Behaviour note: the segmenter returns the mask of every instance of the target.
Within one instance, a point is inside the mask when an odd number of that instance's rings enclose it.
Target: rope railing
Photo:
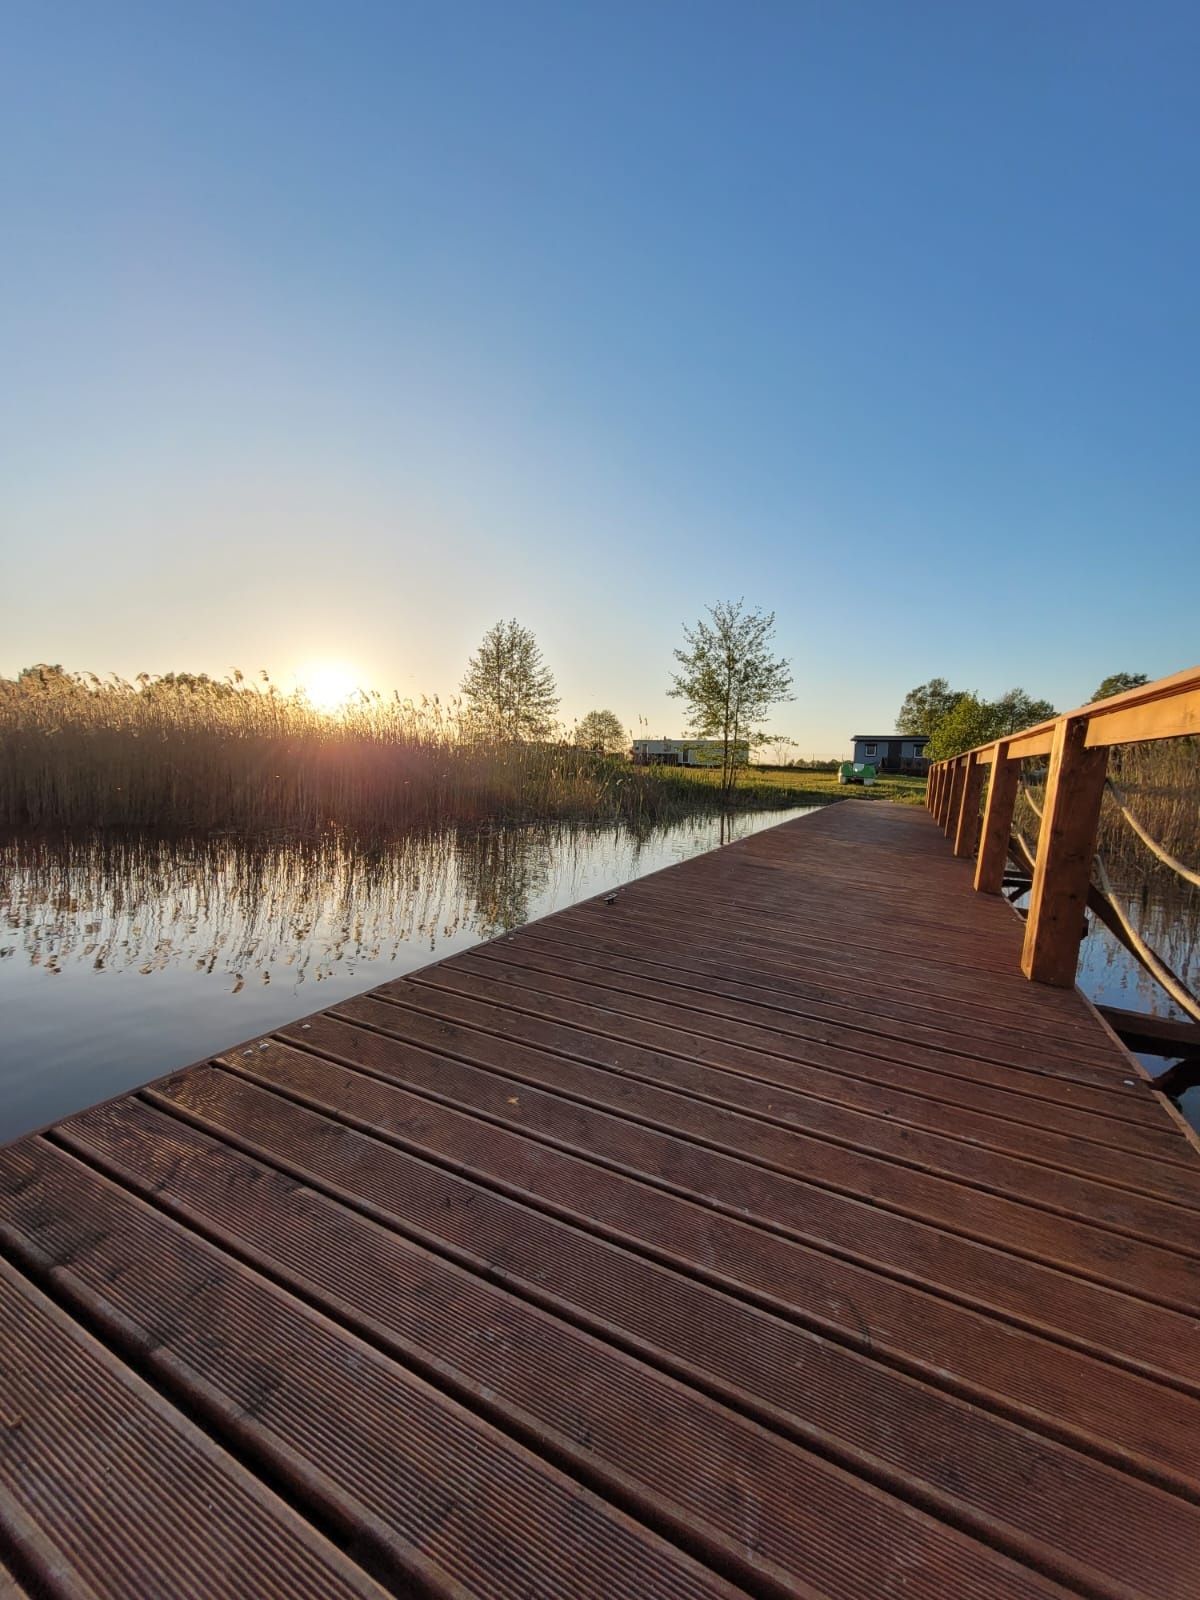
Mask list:
[[[1021,970],[1032,980],[1066,988],[1074,985],[1078,960],[1078,933],[1089,905],[1106,906],[1106,896],[1093,880],[1092,867],[1106,794],[1137,837],[1158,862],[1191,886],[1200,886],[1200,872],[1182,862],[1154,838],[1108,773],[1110,751],[1123,746],[1194,738],[1200,734],[1200,666],[1110,697],[931,764],[927,803],[957,857],[975,858],[974,886],[979,893],[1002,894],[1013,840],[1015,808],[1023,793],[1040,826],[1021,959]],[[1022,764],[1029,759],[1045,763],[1045,786],[1041,803],[1031,797],[1022,779]],[[1129,935],[1115,912],[1106,918],[1136,955],[1140,935]],[[1167,978],[1179,988],[1178,977],[1151,953],[1149,971]]]
[[[1119,938],[1170,997],[1193,1021],[1200,1022],[1200,999],[1195,996],[1155,950],[1145,942],[1117,897],[1102,856],[1097,852],[1093,862],[1097,888],[1120,928]],[[1104,918],[1107,926],[1116,934],[1116,929]],[[1096,909],[1089,896],[1089,903]]]
[[[1106,787],[1114,800],[1124,820],[1141,841],[1160,862],[1192,885],[1200,887],[1200,873],[1188,867],[1149,834],[1129,808],[1125,796],[1110,774],[1106,781]]]

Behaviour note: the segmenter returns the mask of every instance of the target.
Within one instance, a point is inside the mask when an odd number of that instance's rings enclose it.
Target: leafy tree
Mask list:
[[[516,741],[544,737],[551,731],[559,700],[553,675],[545,664],[533,633],[515,620],[497,622],[485,635],[476,653],[471,657],[461,687],[470,704],[470,720],[474,730],[487,737]]]
[[[986,742],[994,736],[991,731],[991,706],[974,693],[965,693],[960,696],[951,709],[938,720],[931,733],[926,753],[931,760],[941,760]]]
[[[902,734],[932,736],[939,722],[951,712],[963,695],[964,691],[952,689],[946,679],[938,677],[910,690],[902,703],[896,722],[896,731]]]
[[[1013,688],[994,701],[987,701],[972,693],[962,694],[952,708],[935,726],[926,753],[932,760],[941,760],[979,745],[989,743],[1055,716],[1055,708],[1048,701],[1032,699],[1023,689]]]
[[[734,786],[740,759],[739,745],[761,742],[763,735],[759,726],[774,704],[793,699],[790,663],[771,654],[775,614],[745,610],[744,601],[719,603],[707,609],[710,621],[700,620],[694,629],[684,629],[685,647],[673,651],[680,670],[674,673],[668,694],[686,701],[692,725],[691,736],[718,738],[722,746],[722,792],[727,796]]]
[[[576,744],[599,754],[615,754],[624,749],[628,743],[626,732],[619,718],[610,709],[589,711],[581,720],[576,729]]]
[[[1000,738],[1050,719],[1057,714],[1052,702],[1032,698],[1020,687],[1009,690],[991,705],[994,731],[991,737]]]
[[[1147,675],[1142,673],[1117,672],[1107,676],[1099,685],[1092,696],[1093,702],[1106,699],[1144,685],[1149,682]]]

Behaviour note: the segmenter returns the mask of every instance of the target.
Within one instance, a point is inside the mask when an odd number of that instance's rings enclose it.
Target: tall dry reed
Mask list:
[[[334,716],[263,681],[139,677],[135,682],[69,675],[48,668],[0,682],[0,825],[25,829],[133,829],[177,833],[314,834],[335,825],[378,836],[415,826],[557,819],[652,821],[716,807],[718,796],[662,769],[641,769],[579,749],[569,742],[506,743],[472,737],[460,704],[363,694]]]

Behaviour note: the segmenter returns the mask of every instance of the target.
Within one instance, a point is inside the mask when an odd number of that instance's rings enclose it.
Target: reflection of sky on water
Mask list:
[[[8,841],[0,857],[0,1141],[445,956],[504,930],[639,876],[798,814],[776,811],[724,819],[702,818],[651,831],[527,828],[405,837],[380,850],[355,849],[337,840],[248,847],[232,840],[75,842],[52,846],[33,840]]]

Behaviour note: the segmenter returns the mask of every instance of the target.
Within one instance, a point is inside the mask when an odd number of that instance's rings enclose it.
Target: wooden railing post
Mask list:
[[[936,818],[940,780],[940,767],[936,763],[930,767],[927,777],[927,791],[926,802],[927,808]]]
[[[1020,761],[1009,758],[1009,740],[999,740],[994,747],[990,782],[985,808],[980,847],[974,883],[976,891],[997,894],[1001,892],[1008,853],[1013,817],[1020,779]]]
[[[1022,971],[1032,980],[1064,988],[1074,984],[1107,766],[1107,749],[1086,747],[1087,717],[1063,717],[1055,725],[1022,958]]]
[[[973,857],[978,837],[979,821],[979,806],[985,772],[984,766],[980,763],[977,751],[972,750],[963,758],[964,764],[960,803],[955,821],[955,834],[954,853],[956,857]]]
[[[946,836],[951,836],[955,829],[961,800],[965,770],[963,757],[954,757],[950,764],[950,779],[948,787],[948,802],[945,808],[943,831]]]
[[[945,833],[947,819],[952,795],[954,771],[954,763],[953,758],[948,758],[943,764],[943,780],[942,789],[939,800],[938,822]]]

